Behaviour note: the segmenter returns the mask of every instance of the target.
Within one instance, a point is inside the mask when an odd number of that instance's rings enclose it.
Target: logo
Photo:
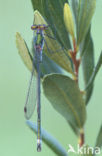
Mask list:
[[[99,155],[101,153],[101,149],[98,147],[92,148],[94,147],[85,146],[85,145],[81,147],[80,147],[78,143],[77,148],[76,150],[71,144],[68,145],[69,149],[68,147],[68,153],[82,154],[92,154]]]

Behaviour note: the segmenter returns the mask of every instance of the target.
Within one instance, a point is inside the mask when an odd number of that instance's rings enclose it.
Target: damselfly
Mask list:
[[[47,48],[47,49],[51,55],[56,52],[52,51],[53,50],[50,50],[45,39],[45,35],[46,36],[52,40],[55,40],[55,38],[45,33],[44,32],[48,30],[49,26],[44,24],[40,24],[38,25],[33,25],[32,24],[31,29],[34,30],[33,46],[34,50],[33,65],[31,76],[31,77],[28,90],[27,97],[24,109],[26,119],[30,119],[34,111],[35,106],[37,103],[37,151],[41,151],[41,101],[40,90],[41,92],[40,85],[40,64],[42,61],[42,57],[44,45],[44,42]],[[63,51],[63,50],[61,47],[60,49],[56,51],[57,52],[59,51]],[[36,75],[35,72],[35,66],[36,68]]]
[[[30,118],[32,115],[33,114],[36,103],[37,103],[37,151],[41,151],[41,105],[40,90],[41,90],[40,87],[40,64],[42,61],[42,53],[44,45],[45,40],[44,37],[44,30],[48,28],[48,25],[33,25],[32,24],[31,29],[34,30],[34,35],[35,33],[33,41],[34,50],[33,65],[31,76],[31,77],[28,90],[27,97],[24,109],[26,119],[30,119]],[[37,73],[36,71],[36,77],[35,74],[35,66],[36,64],[36,69]],[[34,91],[32,91],[32,88],[34,88]],[[37,82],[36,80],[37,78]]]

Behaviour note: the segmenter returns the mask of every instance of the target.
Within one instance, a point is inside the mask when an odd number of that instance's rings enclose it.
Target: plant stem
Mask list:
[[[73,43],[73,50],[70,51],[71,57],[73,62],[75,75],[76,75],[76,81],[78,84],[78,74],[80,62],[80,61],[81,60],[76,58],[77,54],[77,51],[76,42],[74,38]]]
[[[83,145],[85,140],[84,139],[84,131],[85,130],[81,129],[80,132],[79,144],[81,148]]]

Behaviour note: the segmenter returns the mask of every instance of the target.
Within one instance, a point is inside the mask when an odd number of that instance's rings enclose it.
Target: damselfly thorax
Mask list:
[[[42,51],[44,47],[44,30],[48,28],[48,26],[43,24],[44,25],[39,25],[41,24],[37,25],[33,25],[32,24],[31,29],[34,30],[34,41],[33,39],[34,44],[32,45],[34,45],[35,53],[35,57],[37,57],[37,61],[38,59],[41,63],[42,61]]]

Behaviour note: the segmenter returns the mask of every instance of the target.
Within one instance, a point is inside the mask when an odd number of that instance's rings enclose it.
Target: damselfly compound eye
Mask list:
[[[33,30],[37,29],[38,26],[36,25],[32,25],[31,28]]]

